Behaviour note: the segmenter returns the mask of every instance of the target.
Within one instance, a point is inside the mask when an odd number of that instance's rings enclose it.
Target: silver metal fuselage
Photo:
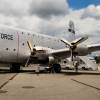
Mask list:
[[[54,49],[60,49],[65,48],[65,44],[60,41],[60,39],[45,35],[39,34],[33,32],[20,30],[21,29],[9,28],[5,26],[0,25],[0,63],[25,63],[30,56],[30,50],[27,44],[27,41],[30,41],[31,42],[33,47],[36,46],[40,46],[49,48]]]

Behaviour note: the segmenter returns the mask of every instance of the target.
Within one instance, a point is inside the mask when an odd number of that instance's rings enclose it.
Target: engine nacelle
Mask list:
[[[85,45],[81,45],[77,46],[77,47],[74,52],[74,54],[80,56],[84,56],[88,54],[89,54],[88,47]]]
[[[55,58],[53,56],[49,56],[49,64],[53,64],[55,62]]]

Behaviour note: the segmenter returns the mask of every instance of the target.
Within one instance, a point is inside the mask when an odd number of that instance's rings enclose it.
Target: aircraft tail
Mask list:
[[[72,33],[73,34],[75,34],[75,29],[74,22],[70,20],[69,22],[69,26],[68,31]]]
[[[69,41],[71,42],[76,39],[75,36],[75,29],[74,22],[70,20],[69,22],[68,33],[69,31],[69,36],[70,40]]]

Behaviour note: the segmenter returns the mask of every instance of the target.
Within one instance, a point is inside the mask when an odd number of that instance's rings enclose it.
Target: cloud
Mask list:
[[[96,19],[100,20],[100,5],[96,6],[94,5],[90,5],[89,7],[85,9],[82,16],[81,17],[82,19],[90,17]]]
[[[35,31],[42,33],[48,34],[51,35],[55,35],[60,33],[58,32],[62,32],[63,28],[63,27],[65,24],[65,19],[64,19],[66,15],[67,15],[69,11],[68,4],[67,5],[66,0],[24,0],[0,0],[0,24],[5,24],[11,26],[17,27],[19,28],[23,28],[28,30]]]
[[[87,7],[87,8],[75,10],[71,9],[66,1],[67,0],[0,0],[0,24],[5,24],[9,26],[12,26],[20,28],[24,28],[24,29],[38,32],[49,35],[57,36],[61,38],[62,37],[69,39],[69,36],[67,35],[70,35],[67,31],[68,24],[69,20],[73,20],[75,23],[75,28],[77,37],[82,36],[88,35],[90,37],[88,41],[89,44],[95,42],[100,42],[100,39],[97,37],[100,37],[100,5],[96,6],[92,5]]]
[[[26,1],[22,0],[0,0],[0,14],[4,14],[6,16],[25,16],[27,13],[28,8],[29,10],[28,6],[29,8],[29,4],[31,0],[24,0]]]
[[[35,15],[42,18],[47,18],[47,19],[52,17],[53,16],[57,16],[55,17],[62,16],[63,16],[67,14],[68,12],[68,6],[66,2],[66,0],[36,0],[32,1],[32,2],[30,6],[30,10],[29,10],[31,15]]]

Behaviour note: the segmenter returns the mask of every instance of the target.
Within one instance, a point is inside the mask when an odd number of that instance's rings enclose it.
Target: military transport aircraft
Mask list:
[[[55,72],[60,72],[61,68],[60,64],[59,63],[60,60],[63,59],[67,58],[67,57],[76,55],[80,56],[84,56],[90,53],[95,51],[99,51],[100,49],[100,44],[88,45],[78,45],[87,39],[87,37],[82,37],[75,40],[71,42],[71,43],[64,39],[60,39],[55,37],[50,36],[36,33],[31,31],[26,31],[21,29],[13,28],[1,25],[0,26],[0,63],[8,63],[12,65],[10,68],[10,71],[14,72],[16,71],[17,73],[20,69],[20,66],[27,66],[32,63],[48,64],[49,65],[54,67]],[[70,30],[71,32],[71,29]]]

